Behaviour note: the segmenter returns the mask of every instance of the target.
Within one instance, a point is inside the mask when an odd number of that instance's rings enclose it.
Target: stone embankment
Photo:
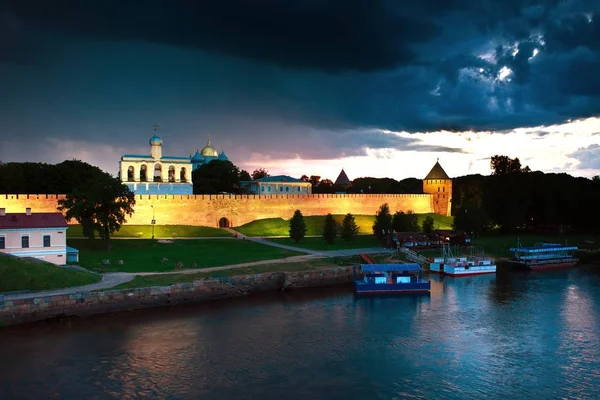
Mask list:
[[[39,321],[51,318],[81,316],[118,311],[178,304],[235,297],[271,291],[335,285],[352,282],[352,267],[340,267],[330,269],[302,272],[274,272],[225,278],[199,280],[194,282],[142,288],[85,292],[66,295],[44,296],[15,300],[6,300],[0,295],[0,326]]]

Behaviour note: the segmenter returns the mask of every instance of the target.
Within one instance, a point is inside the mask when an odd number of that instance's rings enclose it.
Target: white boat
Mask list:
[[[451,276],[465,276],[496,273],[496,266],[495,262],[492,258],[486,257],[482,249],[480,256],[475,256],[473,247],[472,251],[473,254],[469,257],[457,257],[453,256],[449,245],[443,244],[441,257],[436,257],[430,265],[430,271]]]

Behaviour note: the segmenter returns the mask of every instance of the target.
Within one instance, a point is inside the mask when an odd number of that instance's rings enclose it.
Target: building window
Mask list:
[[[269,184],[268,188],[268,192],[271,192],[271,187]]]
[[[5,237],[0,237],[0,249],[5,249]]]
[[[29,248],[29,236],[22,236],[21,239],[22,248]]]
[[[44,235],[43,238],[43,247],[51,247],[51,236],[49,235]]]
[[[261,191],[264,192],[264,186],[261,186]]]
[[[445,192],[445,187],[444,188],[443,186],[442,191]]]
[[[283,192],[283,186],[280,186],[280,192]]]
[[[290,187],[286,186],[286,192],[289,192],[289,188]]]
[[[300,192],[301,190],[300,186],[299,188],[298,186],[297,191]]]
[[[437,199],[436,201],[436,205],[439,204]]]

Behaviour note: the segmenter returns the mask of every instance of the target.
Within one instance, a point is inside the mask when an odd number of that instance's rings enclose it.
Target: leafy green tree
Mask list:
[[[323,236],[326,242],[331,245],[333,244],[337,235],[337,224],[332,214],[330,212],[325,218],[323,232]]]
[[[528,166],[522,167],[519,158],[512,159],[507,156],[501,155],[495,155],[491,157],[490,166],[492,170],[492,175],[506,175],[511,173],[520,172],[531,172]]]
[[[126,216],[130,216],[134,213],[135,195],[131,190],[117,179],[107,175],[88,185],[75,189],[64,198],[58,201],[60,211],[66,211],[66,219],[75,218],[82,226],[84,235],[93,240],[97,231],[101,239],[105,240],[107,250],[110,250],[110,236],[126,222]]]
[[[434,229],[434,221],[433,217],[429,216],[428,216],[423,220],[422,227],[422,232],[426,234],[430,234]]]
[[[418,219],[417,215],[413,212],[409,210],[406,214],[402,211],[399,211],[394,214],[392,222],[392,227],[394,231],[399,232],[418,232],[420,228],[418,223]]]
[[[342,222],[341,231],[341,237],[348,242],[352,242],[354,238],[359,232],[359,228],[356,223],[354,217],[351,213],[347,213]]]
[[[239,181],[240,173],[239,168],[229,161],[213,160],[208,163],[201,166],[192,172],[193,188],[195,194],[211,194],[223,192],[230,193],[239,193],[240,189]]]
[[[254,171],[251,176],[252,180],[257,180],[265,177],[269,177],[270,176],[269,172],[265,169],[263,168],[259,168]]]
[[[392,229],[392,217],[390,213],[389,207],[387,203],[383,203],[380,207],[376,215],[375,221],[372,228],[375,236],[380,240],[390,233]]]
[[[296,210],[290,222],[290,227],[289,232],[290,238],[294,240],[297,243],[304,238],[306,233],[307,229],[303,216],[300,210]]]
[[[249,173],[245,170],[241,170],[239,176],[239,181],[251,181],[252,179]]]

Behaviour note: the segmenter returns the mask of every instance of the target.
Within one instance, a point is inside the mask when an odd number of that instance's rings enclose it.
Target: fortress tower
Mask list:
[[[452,190],[452,181],[441,166],[438,160],[431,170],[423,180],[423,193],[433,195],[433,211],[438,214],[450,216],[451,214]]]

